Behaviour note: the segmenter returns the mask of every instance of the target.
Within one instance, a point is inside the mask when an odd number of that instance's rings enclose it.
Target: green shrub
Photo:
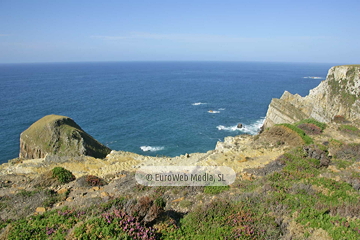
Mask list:
[[[68,183],[74,180],[75,180],[75,176],[68,170],[62,167],[56,167],[52,169],[52,176],[57,179],[60,183]]]
[[[165,198],[159,197],[155,199],[154,203],[157,207],[164,208],[166,205],[166,201],[163,199]]]
[[[222,200],[216,200],[205,205],[199,206],[193,211],[186,215],[181,221],[181,227],[174,232],[170,233],[165,233],[164,239],[225,239],[230,237],[231,233],[231,227],[226,222],[227,216],[235,212],[234,211],[233,207],[229,202]]]

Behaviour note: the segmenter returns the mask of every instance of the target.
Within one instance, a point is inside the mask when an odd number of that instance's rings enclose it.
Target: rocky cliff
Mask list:
[[[111,150],[97,141],[83,130],[71,118],[57,115],[47,115],[34,123],[20,135],[20,149],[19,158],[31,159],[38,158],[43,158],[48,155],[63,156],[80,156],[84,155],[91,156],[98,158],[104,158]]]
[[[302,97],[297,94],[294,95],[286,91],[284,93],[280,99],[272,99],[268,109],[264,126],[266,128],[281,123],[293,123],[300,120],[308,118],[313,118],[321,122],[330,122],[337,114],[355,123],[359,121],[360,117],[360,65],[345,65],[332,67],[328,72],[326,80],[322,81],[318,86],[310,91],[309,95]]]

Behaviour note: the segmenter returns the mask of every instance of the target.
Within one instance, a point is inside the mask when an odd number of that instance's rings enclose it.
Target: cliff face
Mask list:
[[[293,95],[286,90],[280,99],[272,99],[268,109],[264,126],[266,128],[281,123],[293,123],[300,120],[308,118],[313,118],[321,122],[329,122],[333,119],[335,115],[340,115],[351,121],[359,121],[360,117],[360,65],[333,66],[328,72],[327,78],[323,81],[315,88],[310,91],[309,95],[302,97],[297,94]]]
[[[20,150],[19,157],[27,159],[43,158],[47,155],[66,156],[79,156],[86,155],[98,158],[104,158],[111,150],[97,141],[83,130],[70,118],[64,116],[54,115],[48,115],[33,123],[28,129],[21,133],[20,138]]]

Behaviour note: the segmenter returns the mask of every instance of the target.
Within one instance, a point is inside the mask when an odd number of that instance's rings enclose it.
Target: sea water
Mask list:
[[[30,126],[35,121],[48,114],[56,114],[71,117],[87,132],[100,142],[115,150],[128,151],[148,155],[176,156],[182,154],[196,152],[205,152],[214,148],[217,141],[222,141],[224,137],[242,134],[256,134],[263,122],[269,104],[272,98],[279,98],[285,90],[305,96],[325,78],[329,68],[335,64],[303,63],[230,62],[92,62],[88,63],[0,64],[0,118],[1,122],[0,141],[0,164],[18,156],[20,133]],[[236,127],[238,123],[244,124],[242,129]]]

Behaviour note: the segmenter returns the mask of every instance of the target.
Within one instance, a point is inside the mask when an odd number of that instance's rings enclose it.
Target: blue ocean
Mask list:
[[[20,133],[29,127],[35,121],[48,114],[64,115],[72,118],[87,132],[102,143],[115,150],[129,151],[146,155],[176,156],[182,154],[196,152],[205,152],[214,148],[217,141],[221,141],[224,137],[242,134],[255,134],[263,122],[269,104],[272,98],[279,98],[285,90],[305,96],[309,91],[325,79],[328,69],[337,64],[300,63],[232,62],[96,62],[90,63],[4,64],[0,64],[0,117],[1,121],[0,142],[0,164],[18,156]],[[244,127],[240,129],[235,128],[238,123],[242,123]]]

